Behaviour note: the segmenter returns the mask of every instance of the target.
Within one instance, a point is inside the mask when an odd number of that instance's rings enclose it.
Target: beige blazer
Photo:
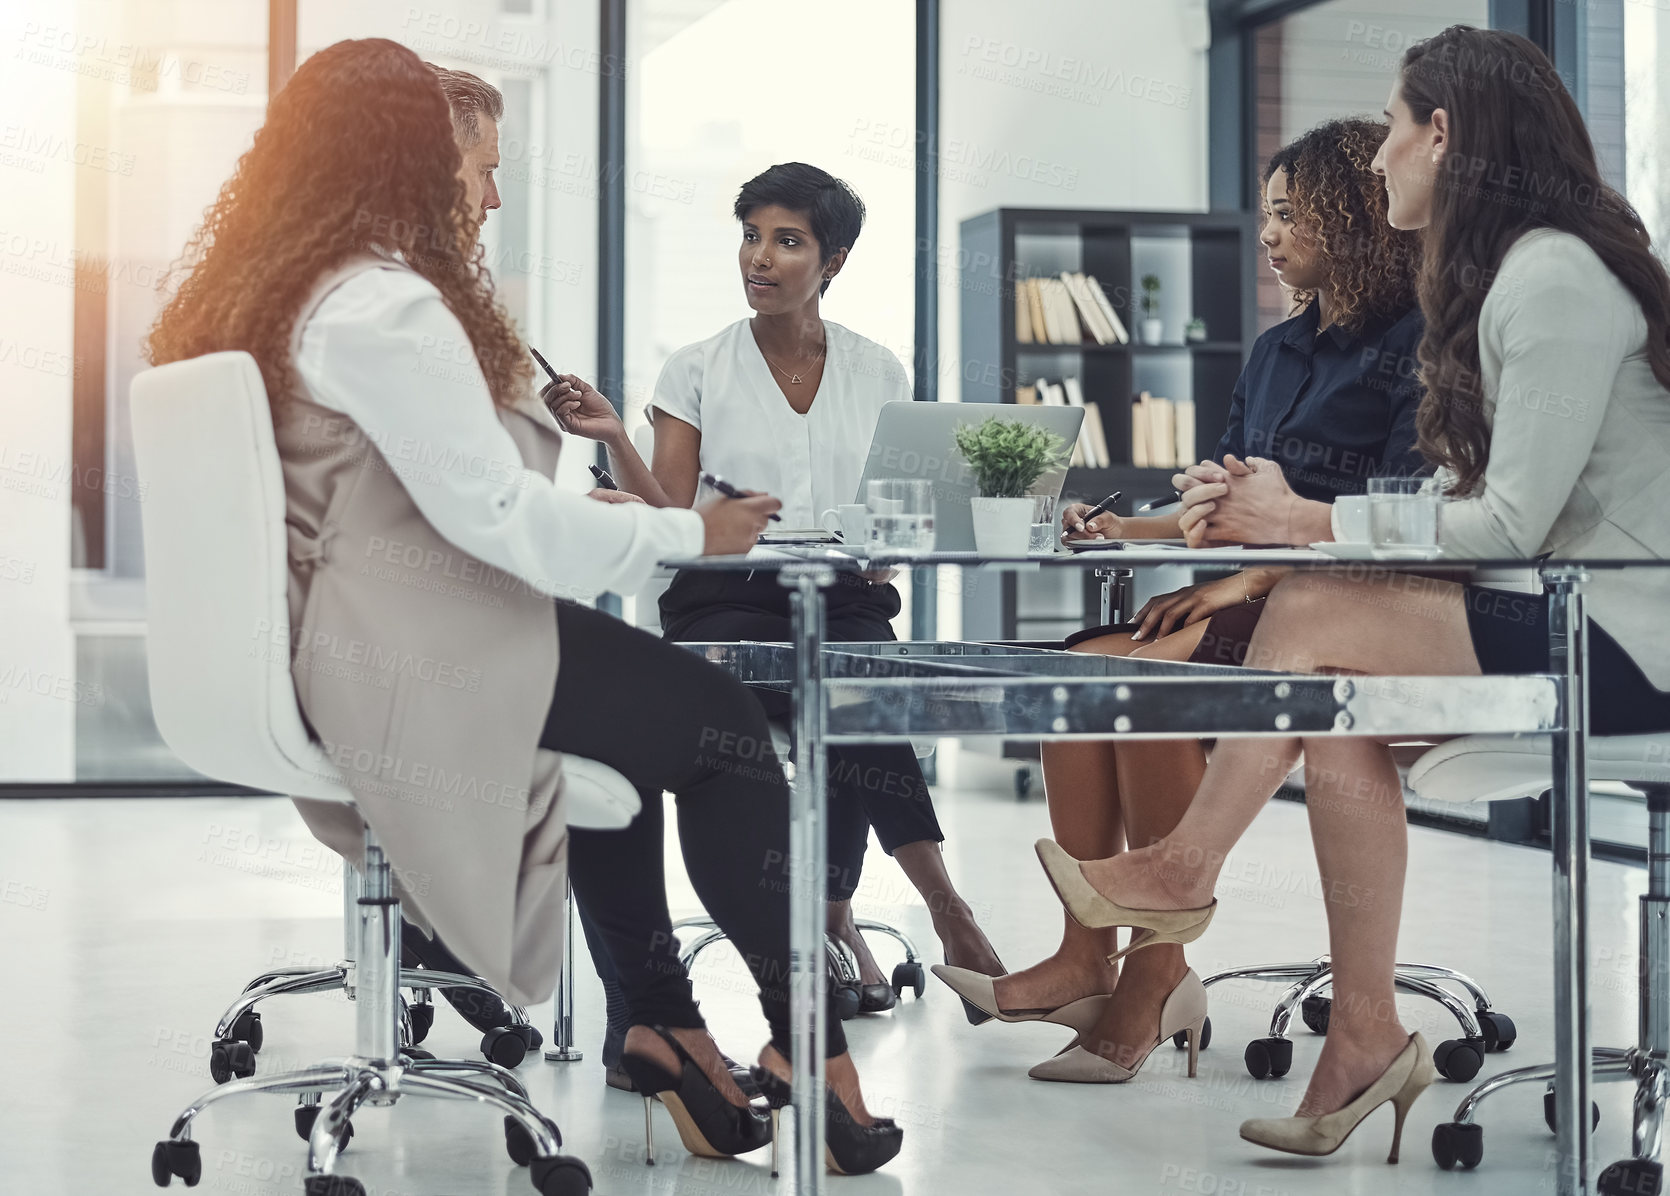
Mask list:
[[[1482,493],[1443,508],[1440,543],[1462,556],[1670,559],[1670,394],[1654,377],[1646,353],[1647,326],[1639,304],[1586,243],[1572,234],[1544,229],[1525,234],[1508,250],[1481,309],[1478,326],[1484,412],[1493,429]],[[1657,688],[1670,691],[1670,639],[1663,631],[1670,605],[1670,567],[1596,571],[1588,587],[1590,617],[1617,640]]]
[[[450,544],[426,521],[380,453],[350,418],[319,404],[298,376],[296,393],[276,409],[275,426],[286,488],[293,674],[302,711],[354,794],[358,810],[319,801],[296,801],[313,834],[342,855],[358,862],[362,849],[361,817],[376,833],[390,861],[408,919],[439,933],[465,963],[517,1004],[541,1002],[554,988],[561,953],[568,838],[558,755],[538,748],[559,665],[554,601]],[[546,408],[530,398],[514,408],[497,410],[527,466],[553,477],[562,437]],[[332,290],[363,270],[405,267],[367,256],[321,277],[294,326],[293,358],[308,319]]]

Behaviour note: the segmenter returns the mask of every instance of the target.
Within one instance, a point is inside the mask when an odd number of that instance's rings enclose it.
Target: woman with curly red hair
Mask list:
[[[1386,191],[1370,167],[1387,133],[1383,125],[1363,118],[1321,123],[1276,152],[1265,169],[1261,238],[1271,268],[1291,296],[1293,317],[1260,335],[1234,391],[1229,424],[1213,458],[1230,466],[1252,456],[1281,461],[1296,492],[1325,510],[1335,496],[1364,493],[1370,475],[1417,472],[1415,417],[1421,392],[1414,375],[1423,325],[1415,297],[1421,258],[1418,237],[1388,225]],[[1117,1084],[1132,1079],[1154,1046],[1176,1032],[1197,1030],[1206,1012],[1205,992],[1178,944],[1161,945],[1131,956],[1119,971],[1107,958],[1117,949],[1112,929],[1086,929],[1068,916],[1058,951],[1037,965],[995,980],[943,965],[934,970],[974,1007],[970,1020],[1052,1020],[1078,1031],[1068,1048],[1029,1072],[1036,1079]],[[1191,740],[1046,743],[1042,756],[1052,828],[1063,847],[1084,859],[1111,856],[1125,843],[1140,847],[1168,833],[1187,809],[1206,766],[1204,746]],[[1066,642],[1074,651],[1243,665],[1253,629],[1283,569],[1252,569],[1152,599],[1129,624],[1080,631]],[[1103,514],[1078,527],[1089,509],[1079,504],[1063,513],[1068,538],[1179,537],[1178,515],[1134,519]],[[1309,540],[1334,538],[1325,528]]]
[[[764,1098],[745,1092],[705,1028],[676,949],[662,871],[662,794],[675,793],[685,865],[698,896],[751,968],[772,1038],[760,1053],[760,1083],[778,1085],[790,1075],[788,792],[763,713],[741,682],[692,654],[564,597],[639,587],[662,559],[747,551],[779,501],[767,496],[715,500],[691,511],[589,498],[554,485],[560,428],[532,392],[527,352],[496,298],[475,232],[492,199],[490,181],[466,179],[447,100],[435,72],[394,41],[339,42],[308,59],[272,101],[266,121],[187,249],[183,279],[152,330],[147,351],[155,364],[235,349],[254,356],[268,391],[285,485],[293,675],[300,708],[356,798],[350,835],[315,803],[300,803],[313,832],[352,859],[362,816],[383,842],[410,905],[468,965],[528,1004],[549,994],[557,965],[549,894],[562,892],[564,866],[599,927],[627,994],[630,1021],[624,1060],[640,1091],[663,1100],[691,1149],[710,1156],[744,1154],[772,1141]],[[848,1173],[875,1170],[898,1152],[903,1130],[867,1113],[833,1000],[821,1032],[829,1085],[825,1134],[830,1162]],[[589,757],[621,772],[640,792],[644,813],[623,831],[577,831],[569,841],[553,752]],[[421,662],[415,673],[376,662]]]

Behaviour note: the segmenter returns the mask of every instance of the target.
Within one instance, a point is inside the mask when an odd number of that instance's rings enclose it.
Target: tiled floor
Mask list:
[[[289,804],[275,799],[0,802],[0,935],[11,965],[0,995],[6,1076],[0,1082],[0,1193],[128,1194],[149,1191],[148,1154],[180,1108],[207,1085],[208,1040],[218,1013],[256,971],[271,965],[336,959],[341,935],[337,863],[310,840]],[[1552,1137],[1542,1125],[1540,1089],[1520,1088],[1485,1105],[1486,1161],[1476,1173],[1439,1173],[1426,1149],[1432,1124],[1447,1119],[1463,1087],[1440,1082],[1414,1109],[1401,1166],[1383,1163],[1392,1114],[1382,1109],[1333,1160],[1311,1161],[1259,1152],[1236,1137],[1240,1119],[1290,1112],[1321,1041],[1301,1030],[1288,1079],[1255,1083],[1240,1062],[1245,1041],[1265,1034],[1273,992],[1226,985],[1213,990],[1214,1043],[1191,1082],[1168,1047],[1127,1087],[1052,1085],[1029,1081],[1024,1069],[1059,1048],[1067,1032],[1044,1026],[968,1025],[952,995],[931,979],[925,998],[848,1026],[871,1105],[906,1126],[905,1153],[877,1176],[829,1180],[836,1193],[1193,1193],[1205,1196],[1301,1196],[1308,1193],[1527,1193],[1551,1190]],[[1416,828],[1401,955],[1469,970],[1519,1024],[1518,1046],[1487,1061],[1489,1071],[1550,1056],[1550,880],[1547,854]],[[662,1165],[642,1167],[642,1105],[603,1086],[596,1052],[602,1017],[596,981],[582,977],[578,1014],[586,1060],[566,1066],[530,1059],[519,1071],[538,1104],[562,1123],[568,1149],[590,1162],[600,1193],[768,1194],[788,1189],[769,1177],[765,1153],[722,1164],[685,1154],[664,1111],[656,1112]],[[1220,917],[1193,957],[1201,974],[1249,961],[1308,958],[1323,949],[1324,932],[1303,810],[1278,802],[1260,817],[1229,866]],[[940,795],[953,871],[1010,966],[1025,966],[1053,947],[1061,914],[1027,847],[1047,826],[1041,803],[1018,804],[1005,792],[955,791]],[[506,1161],[498,1118],[471,1106],[408,1103],[362,1114],[343,1166],[377,1195],[532,1192],[525,1173]],[[205,1191],[243,1196],[299,1193],[303,1154],[285,1098],[261,1097],[219,1106],[200,1122]],[[1594,1013],[1598,1042],[1622,1045],[1634,1038],[1638,870],[1602,863],[1593,867]],[[353,1011],[337,995],[276,1000],[266,1006],[262,1073],[347,1052]],[[723,1046],[740,1058],[756,1050],[765,1032],[739,963],[716,948],[698,971],[698,992]],[[933,959],[927,916],[895,867],[874,852],[859,911],[901,922]],[[1602,1086],[1596,1156],[1604,1164],[1628,1149],[1629,1088]],[[477,1037],[443,1006],[426,1047],[473,1058]],[[1434,1005],[1409,1000],[1406,1019],[1435,1041],[1455,1033]],[[694,910],[676,868],[675,915]]]

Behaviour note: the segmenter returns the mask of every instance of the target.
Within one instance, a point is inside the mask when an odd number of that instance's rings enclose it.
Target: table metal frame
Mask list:
[[[1592,567],[1624,567],[1642,562],[1444,562],[1443,567],[1519,565],[1538,568],[1548,591],[1551,670],[1549,675],[1421,678],[1330,677],[1075,654],[1012,646],[957,642],[824,645],[824,591],[841,571],[882,567],[890,561],[830,558],[762,562],[754,557],[668,562],[677,568],[774,570],[791,593],[793,644],[687,644],[749,683],[792,691],[796,734],[791,802],[791,992],[795,1193],[816,1196],[823,1188],[824,1059],[820,1039],[825,1011],[822,950],[826,888],[826,744],[904,741],[926,735],[1069,739],[1349,735],[1548,734],[1553,740],[1552,776],[1555,973],[1556,1190],[1560,1196],[1588,1196],[1592,1166],[1588,1121],[1591,1081],[1587,890],[1588,818],[1585,585]],[[1246,557],[1131,551],[1114,563],[1107,556],[993,561],[966,554],[938,554],[914,563],[1028,569],[1042,566],[1094,568],[1102,583],[1102,615],[1110,623],[1123,609],[1130,576],[1138,565],[1344,565],[1297,549]],[[1433,562],[1381,561],[1355,567],[1431,571]]]

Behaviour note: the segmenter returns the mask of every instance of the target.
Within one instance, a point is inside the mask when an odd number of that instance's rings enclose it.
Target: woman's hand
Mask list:
[[[885,569],[872,570],[860,572],[858,576],[875,585],[881,585],[892,581],[898,574],[899,570],[895,568],[883,568]]]
[[[609,504],[644,503],[644,499],[637,495],[620,490],[598,487],[587,492],[587,496],[593,500]]]
[[[1249,458],[1244,462],[1227,455],[1223,467],[1195,466],[1189,472],[1194,484],[1183,492],[1183,509],[1178,519],[1186,540],[1192,548],[1218,543],[1289,544],[1300,542],[1295,536],[1294,509],[1300,500],[1287,483],[1279,464],[1269,459]]]
[[[1152,598],[1131,620],[1138,625],[1132,636],[1133,641],[1146,641],[1159,638],[1238,604],[1256,600],[1268,594],[1284,570],[1246,570],[1230,576],[1186,587],[1172,593]]]
[[[1104,512],[1087,521],[1085,517],[1094,509],[1093,504],[1075,503],[1064,508],[1062,513],[1063,539],[1069,541],[1075,540],[1116,539],[1121,537],[1123,530],[1123,519],[1111,512]]]
[[[565,374],[545,386],[539,395],[565,432],[589,439],[602,441],[624,437],[624,425],[610,402],[588,383],[577,375]]]
[[[696,508],[703,521],[705,529],[703,555],[731,555],[745,553],[755,545],[759,535],[768,526],[769,515],[782,507],[781,501],[768,495],[751,494],[741,499],[722,497],[712,499]]]

